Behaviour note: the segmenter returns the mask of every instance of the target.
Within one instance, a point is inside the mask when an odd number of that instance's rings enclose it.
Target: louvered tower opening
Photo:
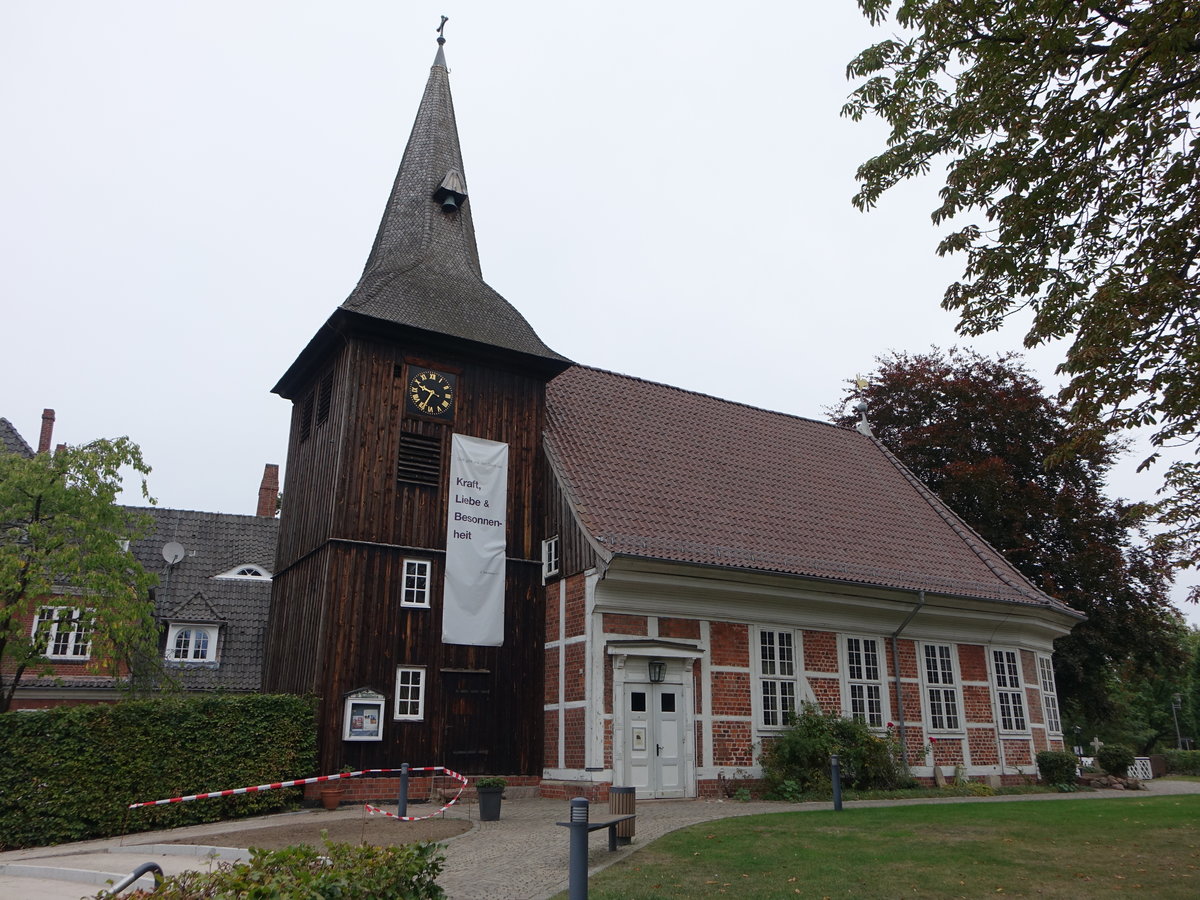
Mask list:
[[[441,471],[442,442],[440,436],[430,436],[408,431],[401,431],[397,475],[398,481],[434,486],[439,484]]]

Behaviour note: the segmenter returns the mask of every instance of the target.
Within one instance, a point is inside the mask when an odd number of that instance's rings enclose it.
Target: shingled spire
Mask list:
[[[443,47],[444,38],[439,37],[439,47],[390,196],[360,282],[340,308],[392,323],[464,339],[549,360],[565,361],[541,341],[525,319],[501,296],[483,281]]]

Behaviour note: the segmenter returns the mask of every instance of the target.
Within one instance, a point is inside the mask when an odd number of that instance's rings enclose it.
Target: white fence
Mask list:
[[[1129,767],[1128,776],[1139,780],[1149,780],[1153,778],[1152,768],[1148,757],[1135,757],[1133,764]],[[1080,762],[1081,766],[1086,767],[1096,767],[1095,759],[1091,757],[1081,757]]]

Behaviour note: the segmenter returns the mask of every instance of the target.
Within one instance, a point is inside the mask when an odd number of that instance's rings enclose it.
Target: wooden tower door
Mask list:
[[[489,711],[491,698],[490,673],[485,670],[443,670],[443,696],[446,700],[445,720],[445,765],[463,774],[487,774],[493,772],[489,767],[489,748],[493,746],[504,724],[498,721],[494,710]]]

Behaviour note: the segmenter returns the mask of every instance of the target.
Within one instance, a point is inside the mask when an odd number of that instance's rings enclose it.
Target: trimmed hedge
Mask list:
[[[1078,758],[1072,753],[1063,751],[1041,751],[1036,755],[1037,767],[1044,783],[1055,786],[1071,786],[1076,783],[1077,775]]]
[[[0,849],[39,846],[277,811],[299,801],[300,789],[279,790],[128,811],[129,803],[248,786],[313,775],[316,755],[315,700],[287,695],[207,695],[199,698],[177,697],[0,714]]]
[[[1167,770],[1171,774],[1194,775],[1200,775],[1200,750],[1183,751],[1177,750],[1166,750],[1161,753],[1166,758]]]

